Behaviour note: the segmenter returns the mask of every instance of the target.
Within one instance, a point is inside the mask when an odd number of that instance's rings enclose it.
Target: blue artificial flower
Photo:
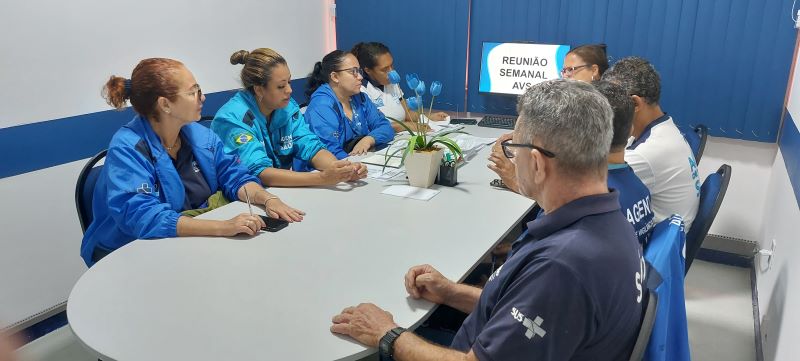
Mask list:
[[[419,78],[417,74],[415,73],[410,73],[406,75],[406,82],[409,88],[412,90],[416,89],[419,83]]]
[[[421,80],[419,80],[419,82],[416,88],[415,89],[416,93],[421,96],[425,94],[426,89],[425,82]]]
[[[435,96],[439,96],[441,93],[442,87],[442,83],[439,81],[434,81],[431,83],[430,90],[430,94],[435,97]]]
[[[388,79],[390,84],[398,84],[401,82],[401,78],[399,74],[396,70],[391,70],[388,74]]]
[[[410,109],[415,110],[419,109],[421,107],[422,103],[421,97],[413,96],[415,97],[410,97],[406,99],[407,104]]]

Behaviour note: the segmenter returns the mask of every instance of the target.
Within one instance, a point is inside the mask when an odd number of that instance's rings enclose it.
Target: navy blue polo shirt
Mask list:
[[[465,353],[472,349],[479,360],[625,360],[629,358],[638,333],[642,311],[641,302],[641,248],[620,208],[617,190],[609,193],[579,198],[529,223],[525,237],[514,243],[510,259],[490,277],[482,292],[476,307],[464,322],[450,346]]]
[[[608,164],[608,187],[612,189],[616,189],[620,191],[619,199],[622,212],[633,227],[636,235],[639,241],[643,246],[647,244],[654,226],[654,214],[650,205],[650,191],[641,181],[630,166],[626,164]]]
[[[178,150],[177,157],[171,160],[177,171],[184,186],[185,194],[183,210],[188,210],[208,207],[206,204],[208,198],[213,194],[209,186],[195,160],[193,152],[187,140],[181,135],[181,140],[184,145]]]

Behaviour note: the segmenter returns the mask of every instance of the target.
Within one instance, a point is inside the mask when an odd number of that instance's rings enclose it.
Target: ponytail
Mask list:
[[[330,74],[334,71],[338,70],[340,66],[344,61],[345,58],[349,53],[339,50],[335,50],[323,57],[322,61],[316,63],[313,70],[309,75],[307,84],[306,95],[310,98],[313,93],[321,86],[329,82],[330,80]]]

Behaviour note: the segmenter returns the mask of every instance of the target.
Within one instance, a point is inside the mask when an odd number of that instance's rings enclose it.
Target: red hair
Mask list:
[[[121,109],[125,106],[126,100],[129,100],[135,111],[139,114],[155,121],[157,101],[159,97],[164,97],[173,101],[179,91],[175,76],[176,71],[185,65],[174,59],[158,58],[149,58],[139,62],[132,72],[129,88],[126,89],[126,79],[121,77],[112,75],[105,85],[102,94],[108,104],[117,109]]]

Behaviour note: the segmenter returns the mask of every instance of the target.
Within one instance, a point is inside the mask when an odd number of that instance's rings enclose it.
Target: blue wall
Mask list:
[[[800,132],[790,113],[786,110],[785,117],[781,130],[781,134],[778,142],[784,161],[794,192],[798,204],[800,204]]]
[[[467,0],[441,0],[431,1],[417,0],[395,1],[353,0],[338,0],[336,6],[337,45],[339,49],[347,50],[360,41],[377,41],[386,44],[392,52],[396,69],[404,79],[406,73],[416,73],[429,85],[432,80],[440,80],[443,84],[442,94],[435,99],[434,107],[441,109],[464,110],[464,88],[466,71],[467,19],[469,4]],[[402,87],[407,97],[411,94],[403,80]],[[425,100],[426,107],[430,105],[430,96],[426,95]]]
[[[470,6],[468,107],[470,111],[506,114],[515,113],[515,97],[478,94],[477,87],[480,69],[481,45],[483,41],[524,41],[575,45],[605,42],[612,61],[633,54],[652,60],[662,77],[662,106],[682,125],[706,124],[714,136],[770,142],[776,140],[796,34],[789,16],[792,0],[690,0],[650,1],[624,0],[487,0],[378,2],[366,0],[338,0],[337,5],[337,36],[339,47],[346,48],[358,41],[382,41],[391,46],[401,72],[412,67],[429,78],[434,77],[455,81],[454,74],[463,75],[461,56],[465,47],[446,42],[466,41],[468,34],[457,34],[467,26],[466,16],[452,16],[466,11],[465,6]],[[428,57],[413,57],[417,53],[436,54],[434,62]],[[448,98],[463,106],[456,95],[448,93]],[[423,19],[412,23],[418,28],[412,27],[411,17]],[[445,61],[450,65],[442,68],[441,61]]]
[[[122,111],[110,110],[0,129],[0,152],[4,159],[0,168],[0,178],[9,177],[90,157],[108,146],[111,138],[118,128],[132,119],[135,113],[129,108]],[[236,91],[231,90],[207,94],[203,109],[203,115],[213,115]],[[293,98],[299,103],[305,102],[306,77],[292,80]]]

